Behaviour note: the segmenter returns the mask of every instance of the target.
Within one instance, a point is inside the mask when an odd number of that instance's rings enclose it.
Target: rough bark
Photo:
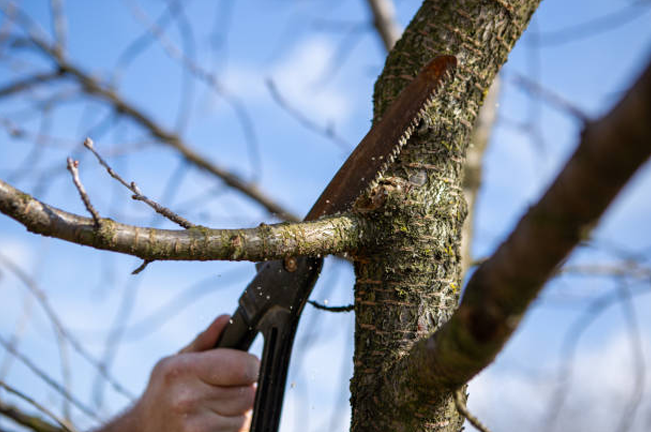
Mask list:
[[[462,189],[464,155],[478,110],[495,75],[539,3],[533,0],[521,2],[516,11],[504,7],[504,2],[468,0],[455,2],[425,1],[389,57],[384,70],[376,85],[374,100],[376,122],[390,102],[425,63],[438,54],[456,55],[459,64],[454,78],[440,93],[430,113],[429,129],[413,138],[389,172],[383,185],[387,198],[384,206],[368,216],[382,228],[374,243],[357,254],[355,298],[356,323],[354,373],[351,385],[353,415],[352,428],[354,432],[377,430],[406,431],[460,430],[463,420],[456,410],[451,392],[424,395],[409,389],[414,383],[399,363],[417,341],[429,335],[448,320],[457,305],[460,285],[460,236],[466,212]]]

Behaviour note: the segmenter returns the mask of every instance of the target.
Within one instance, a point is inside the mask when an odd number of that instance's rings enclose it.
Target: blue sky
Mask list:
[[[207,86],[196,81],[191,89],[192,103],[183,106],[184,71],[155,41],[126,67],[119,82],[119,93],[172,130],[178,125],[179,111],[189,116],[179,133],[196,149],[247,178],[257,179],[264,190],[296,213],[304,215],[350,150],[303,127],[275,103],[265,82],[271,78],[285,99],[318,125],[332,127],[352,148],[370,127],[372,85],[383,64],[385,52],[370,25],[365,1],[196,1],[186,2],[185,12],[194,29],[194,44],[187,45],[174,22],[165,35],[177,46],[194,46],[195,60],[216,75],[227,92],[242,102],[253,120],[258,145],[252,153],[233,108]],[[500,102],[500,118],[486,155],[484,181],[479,203],[474,249],[476,257],[488,256],[552,179],[579,139],[580,123],[548,104],[534,101],[508,79],[514,72],[527,75],[595,117],[608,110],[651,57],[651,5],[643,1],[633,18],[624,25],[570,43],[547,45],[557,32],[623,9],[632,1],[545,1],[506,64]],[[33,236],[7,217],[0,218],[0,251],[35,278],[66,326],[98,358],[110,327],[116,320],[128,328],[110,370],[135,394],[142,390],[152,365],[160,358],[181,348],[217,314],[234,310],[239,293],[254,271],[251,263],[154,263],[138,277],[129,274],[139,263],[136,259]],[[99,213],[126,223],[171,227],[117,186],[79,145],[88,133],[122,176],[137,182],[145,194],[162,201],[194,222],[214,227],[244,227],[271,220],[259,207],[199,171],[181,169],[174,152],[154,144],[124,154],[124,147],[147,138],[139,128],[124,120],[107,132],[95,126],[111,116],[105,105],[73,97],[50,113],[48,134],[61,140],[43,146],[36,158],[28,141],[14,141],[0,130],[0,177],[60,208],[84,215],[84,209],[64,168],[68,154],[80,159],[81,176]],[[613,280],[565,278],[551,284],[497,362],[471,384],[470,408],[496,430],[533,430],[546,410],[566,332],[592,298],[615,289]],[[306,309],[296,346],[305,355],[294,359],[282,430],[346,430],[348,423],[348,379],[352,371],[352,314],[328,314]],[[561,418],[572,422],[584,404],[595,407],[580,419],[587,430],[611,429],[620,416],[599,417],[605,406],[622,411],[632,387],[630,334],[621,304],[615,303],[588,328],[576,354],[582,365],[572,381],[574,398]],[[69,58],[97,76],[109,80],[122,54],[144,28],[125,2],[76,1],[67,1]],[[48,319],[16,277],[0,264],[0,335],[7,338],[30,310],[19,348],[57,380],[62,380],[58,351]],[[599,244],[615,243],[625,250],[639,251],[650,247],[651,175],[647,166],[618,200],[595,233]],[[352,302],[353,271],[345,265],[329,261],[311,298],[336,305]],[[58,409],[61,399],[20,364],[13,362],[5,379]],[[71,350],[72,391],[93,405],[95,372]],[[28,115],[31,99],[13,98],[0,103],[0,118],[11,118],[30,131],[38,130],[42,118]],[[48,66],[34,54],[19,54],[32,64],[25,69],[0,68],[0,84]],[[633,297],[643,340],[649,341],[648,294]],[[51,28],[47,1],[32,1],[22,5],[49,33]],[[612,262],[617,258],[609,250],[591,249],[576,254],[575,262]],[[123,408],[128,401],[108,388],[100,412],[107,417]],[[419,1],[396,1],[397,17],[404,28],[417,9]],[[162,14],[166,1],[144,0],[138,3],[151,20]],[[170,302],[181,310],[164,309],[165,324],[153,327],[146,325],[151,314]],[[530,121],[542,137],[542,144],[509,124]],[[644,431],[649,409],[649,389],[634,426]],[[73,418],[83,427],[95,423],[76,411]],[[124,299],[133,300],[128,315],[117,314]],[[64,84],[55,88],[64,95],[72,86]],[[47,98],[48,91],[36,91],[34,98]],[[649,364],[649,343],[644,342],[645,360]],[[7,357],[0,350],[0,372]]]

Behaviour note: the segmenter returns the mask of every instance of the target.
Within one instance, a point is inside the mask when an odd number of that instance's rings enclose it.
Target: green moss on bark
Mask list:
[[[374,96],[375,120],[379,119],[390,103],[422,66],[438,54],[456,55],[459,64],[453,78],[442,88],[429,112],[431,127],[424,133],[414,135],[390,171],[385,173],[387,189],[383,206],[365,214],[377,224],[375,242],[357,253],[355,268],[357,279],[355,289],[356,332],[355,339],[354,375],[351,385],[353,415],[352,428],[353,432],[382,430],[401,431],[460,430],[463,420],[456,411],[452,394],[424,394],[416,389],[417,376],[401,368],[401,362],[415,342],[429,335],[449,319],[458,302],[461,270],[460,236],[467,210],[462,190],[463,168],[466,148],[477,113],[490,84],[537,5],[539,1],[523,1],[512,16],[497,1],[459,1],[455,2],[425,1],[387,60],[384,71],[376,84]]]

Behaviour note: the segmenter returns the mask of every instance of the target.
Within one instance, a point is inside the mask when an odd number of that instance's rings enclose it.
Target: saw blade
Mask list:
[[[349,209],[358,197],[373,186],[399,154],[417,127],[422,118],[426,115],[426,110],[433,104],[436,92],[448,74],[456,67],[457,61],[455,56],[446,55],[436,57],[426,65],[399,95],[386,111],[380,120],[374,125],[335,175],[305,218],[305,220],[314,220],[325,215],[335,214]]]

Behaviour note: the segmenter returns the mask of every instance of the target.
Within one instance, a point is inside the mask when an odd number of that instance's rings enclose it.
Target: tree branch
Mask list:
[[[356,249],[367,236],[364,231],[370,228],[367,222],[351,214],[337,216],[310,222],[263,225],[247,229],[211,229],[203,227],[194,227],[187,230],[166,230],[140,227],[122,224],[109,219],[101,219],[98,228],[92,219],[69,213],[46,204],[0,180],[0,211],[24,225],[31,232],[105,250],[128,254],[147,260],[237,260],[260,261],[281,258],[290,255],[305,255],[336,254]]]
[[[0,88],[0,98],[10,96],[14,94],[31,88],[38,85],[47,83],[60,78],[63,76],[59,70],[54,72],[47,72],[33,75],[13,82]]]
[[[38,432],[63,432],[64,429],[56,426],[44,420],[39,417],[28,414],[25,413],[15,406],[9,405],[0,400],[0,415],[10,419],[16,423],[29,429]]]
[[[497,106],[500,90],[500,79],[498,75],[491,85],[482,106],[479,110],[472,134],[471,143],[466,152],[466,161],[464,166],[463,191],[468,207],[468,214],[464,223],[461,240],[461,251],[462,281],[472,265],[472,243],[474,236],[474,226],[477,204],[477,199],[482,181],[483,159],[497,115]]]
[[[179,215],[173,212],[172,210],[161,205],[142,194],[139,188],[135,182],[128,182],[121,177],[102,157],[98,151],[94,147],[94,143],[90,138],[86,138],[83,145],[95,156],[98,161],[107,171],[109,175],[133,193],[132,199],[144,202],[161,215],[184,228],[193,228],[195,225]]]
[[[66,424],[65,420],[61,419],[44,406],[25,394],[1,381],[0,382],[0,388],[18,397],[53,419],[61,426],[61,430],[68,432],[77,432],[71,425]],[[25,426],[32,428],[34,430],[53,430],[51,429],[34,429],[33,426],[45,426],[48,424],[34,417],[27,416],[14,410],[5,410],[6,405],[0,402],[0,413],[7,416],[14,414],[11,418],[20,423],[19,420],[25,422]]]
[[[200,154],[185,143],[181,137],[172,132],[168,131],[136,107],[125,100],[116,92],[88,74],[67,60],[58,50],[31,33],[29,42],[56,63],[61,73],[74,78],[80,85],[85,93],[97,97],[112,106],[119,113],[127,117],[145,129],[162,143],[178,151],[183,158],[197,167],[218,177],[229,186],[241,192],[261,205],[271,213],[282,219],[292,221],[299,221],[298,217],[294,215],[260,191],[255,184],[248,182],[224,168],[217,165],[206,157]]]
[[[369,6],[373,15],[373,24],[381,38],[384,46],[387,52],[391,50],[401,35],[402,31],[395,18],[395,9],[391,0],[366,0]]]
[[[527,308],[559,265],[579,242],[586,237],[618,193],[651,153],[651,63],[643,74],[616,107],[606,116],[585,128],[579,147],[540,201],[527,212],[509,237],[488,260],[481,265],[469,282],[461,305],[450,320],[440,331],[416,344],[404,364],[423,386],[424,393],[452,390],[465,383],[491,362],[515,330]]]

